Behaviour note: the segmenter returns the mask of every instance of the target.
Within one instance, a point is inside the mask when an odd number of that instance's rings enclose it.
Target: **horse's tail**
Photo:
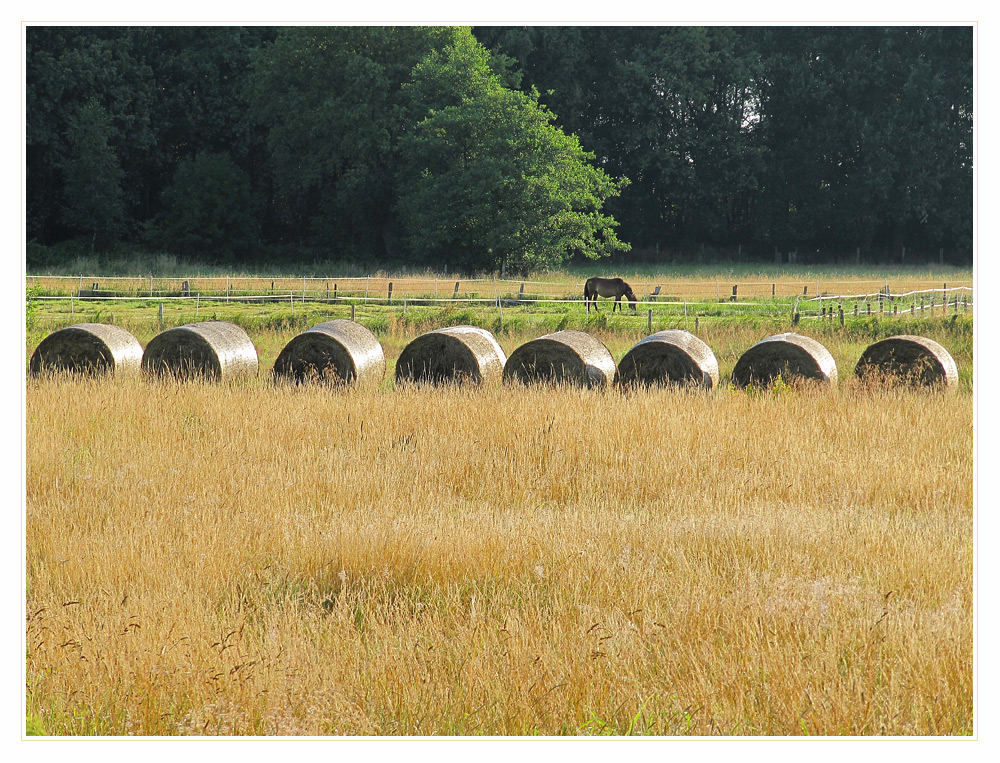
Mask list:
[[[590,286],[591,288],[591,280],[589,279],[585,282],[583,296],[585,301],[589,300],[591,295]]]

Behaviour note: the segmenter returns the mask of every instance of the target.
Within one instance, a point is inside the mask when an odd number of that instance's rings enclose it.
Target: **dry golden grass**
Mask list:
[[[849,378],[838,388],[763,393],[654,391],[631,395],[550,388],[419,388],[332,393],[327,389],[114,380],[95,381],[56,376],[27,382],[27,710],[49,734],[473,735],[572,734],[968,734],[972,732],[972,395],[864,388]]]

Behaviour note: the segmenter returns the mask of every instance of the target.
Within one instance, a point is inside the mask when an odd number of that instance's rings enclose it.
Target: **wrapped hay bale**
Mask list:
[[[466,381],[477,383],[500,379],[506,362],[506,355],[491,333],[481,328],[470,326],[458,326],[434,330],[416,338],[405,347],[397,360],[395,374],[396,384],[408,381],[437,383]]]
[[[794,377],[816,380],[835,385],[837,378],[836,364],[831,354],[822,344],[811,338],[794,333],[783,333],[766,338],[753,346],[742,355],[733,370],[732,379],[735,386],[744,387],[755,385],[768,386],[780,375],[786,381]]]
[[[344,319],[336,319],[319,324],[293,338],[283,349],[276,360],[273,370],[275,378],[288,378],[300,383],[310,378],[346,384],[360,385],[377,384],[385,377],[386,363],[382,346],[372,332],[358,322]]]
[[[29,369],[33,375],[49,370],[63,370],[93,374],[110,373],[120,374],[138,372],[141,366],[143,348],[136,338],[128,331],[117,326],[105,324],[83,323],[64,328],[51,334],[40,343],[31,357]]]
[[[142,359],[142,370],[154,375],[168,374],[183,378],[202,376],[219,381],[254,376],[258,374],[258,358],[255,347],[245,331],[231,322],[210,321],[190,324],[167,330],[154,337],[148,344]]]
[[[695,385],[711,389],[719,384],[719,369],[717,359],[710,347],[700,339],[687,331],[670,329],[657,332],[643,339],[630,349],[619,364],[615,379],[617,385],[664,385],[668,384]]]
[[[588,387],[603,387],[609,385],[614,378],[616,370],[615,362],[610,352],[599,340],[584,332],[573,330],[562,330],[525,343],[511,354],[504,371],[504,378],[527,383],[547,381],[575,383]]]
[[[928,338],[909,335],[900,335],[875,342],[862,353],[854,373],[861,378],[871,378],[881,375],[908,382],[912,384],[929,386],[939,384],[951,389],[958,386],[958,372],[956,363],[948,351],[938,343]]]

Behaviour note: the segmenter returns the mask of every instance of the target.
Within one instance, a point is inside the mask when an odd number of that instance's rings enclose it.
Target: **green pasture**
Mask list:
[[[246,330],[256,346],[263,373],[270,369],[284,345],[299,333],[325,320],[353,317],[375,333],[385,350],[391,379],[396,356],[408,342],[424,332],[447,326],[472,325],[492,331],[508,354],[526,340],[567,328],[590,332],[602,340],[618,361],[638,341],[654,331],[683,328],[696,334],[714,349],[724,378],[743,352],[758,340],[776,333],[794,331],[816,338],[833,353],[843,376],[850,373],[864,349],[875,340],[901,334],[916,334],[937,340],[952,354],[958,364],[962,389],[972,389],[973,308],[962,304],[903,313],[886,302],[880,311],[878,301],[831,304],[825,316],[820,317],[818,303],[799,303],[800,321],[794,322],[795,299],[786,297],[744,302],[701,302],[689,304],[668,301],[644,304],[637,310],[612,313],[610,300],[601,300],[600,311],[587,312],[582,302],[515,303],[501,298],[499,307],[495,302],[432,303],[419,300],[375,301],[362,300],[262,302],[173,299],[160,301],[118,300],[32,300],[31,320],[26,333],[26,363],[37,344],[51,332],[76,323],[110,323],[129,330],[144,345],[165,329],[198,321],[221,320],[233,322]]]

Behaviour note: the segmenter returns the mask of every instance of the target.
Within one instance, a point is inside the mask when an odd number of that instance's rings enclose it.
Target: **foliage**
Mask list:
[[[26,286],[25,309],[25,319],[26,327],[30,329],[36,322],[36,316],[39,306],[39,302],[37,298],[41,291],[41,286]]]
[[[258,58],[252,98],[275,160],[276,180],[295,218],[303,223],[316,243],[418,262],[439,262],[441,257],[455,255],[465,268],[490,267],[506,260],[517,266],[556,264],[575,249],[593,257],[624,247],[612,233],[613,220],[599,213],[602,202],[619,187],[592,166],[576,140],[557,129],[534,98],[506,88],[491,67],[491,57],[466,29],[380,28],[287,29]]]
[[[26,736],[45,736],[46,734],[44,727],[40,719],[33,715],[29,714],[26,717],[25,729]]]
[[[257,218],[253,213],[253,199],[251,185],[246,173],[236,166],[227,154],[203,151],[179,164],[173,180],[164,192],[164,207],[158,219],[159,225],[150,233],[150,239],[164,248],[168,248],[183,256],[204,257],[215,260],[236,261],[252,253],[257,241]]]
[[[36,26],[26,28],[26,235],[44,247],[84,240],[91,255],[146,240],[175,255],[194,250],[219,262],[244,260],[257,243],[274,260],[348,259],[358,264],[446,262],[454,268],[546,266],[574,254],[590,256],[625,250],[624,241],[660,260],[666,247],[673,262],[707,246],[767,259],[778,249],[826,260],[861,246],[870,262],[891,253],[968,263],[972,250],[973,59],[971,26],[760,27],[622,26],[477,27],[252,27]],[[218,209],[206,195],[193,200],[185,190],[200,176],[237,179]],[[219,236],[223,219],[233,235]]]
[[[403,91],[410,97],[411,114],[427,114],[400,142],[398,207],[410,250],[420,260],[431,263],[456,254],[467,267],[487,269],[509,264],[515,270],[558,266],[576,251],[592,259],[628,247],[615,237],[616,221],[600,212],[603,203],[628,183],[614,180],[588,163],[594,156],[583,151],[576,139],[551,125],[553,116],[538,104],[537,92],[528,95],[505,88],[489,67],[488,53],[469,36],[418,64]]]
[[[436,46],[453,39],[457,30],[408,27],[326,27],[318,28],[296,27],[282,30],[274,44],[260,51],[254,60],[251,101],[255,117],[264,129],[285,222],[297,231],[299,238],[320,243],[346,256],[395,256],[397,232],[393,212],[393,187],[396,144],[408,122],[399,92],[411,69]]]
[[[901,28],[846,27],[829,30],[814,28],[761,30],[760,47],[774,51],[764,59],[761,111],[764,148],[785,155],[783,162],[771,162],[763,176],[762,221],[776,242],[800,242],[815,246],[832,239],[849,245],[851,236],[866,251],[878,240],[896,250],[918,241],[925,246],[970,246],[972,199],[972,154],[971,28]]]
[[[621,221],[623,237],[634,242],[745,243],[770,253],[779,248],[919,248],[971,252],[972,192],[972,27],[645,27],[477,27],[476,34],[492,51],[508,53],[523,69],[522,88],[537,87],[565,126],[615,174],[627,175],[633,183],[608,210]]]
[[[100,234],[103,240],[114,240],[121,231],[125,221],[125,214],[121,184],[123,174],[115,151],[109,144],[110,122],[104,109],[94,100],[89,100],[70,119],[67,129],[68,154],[61,164],[65,177],[62,218],[68,227],[91,234],[94,242]]]

